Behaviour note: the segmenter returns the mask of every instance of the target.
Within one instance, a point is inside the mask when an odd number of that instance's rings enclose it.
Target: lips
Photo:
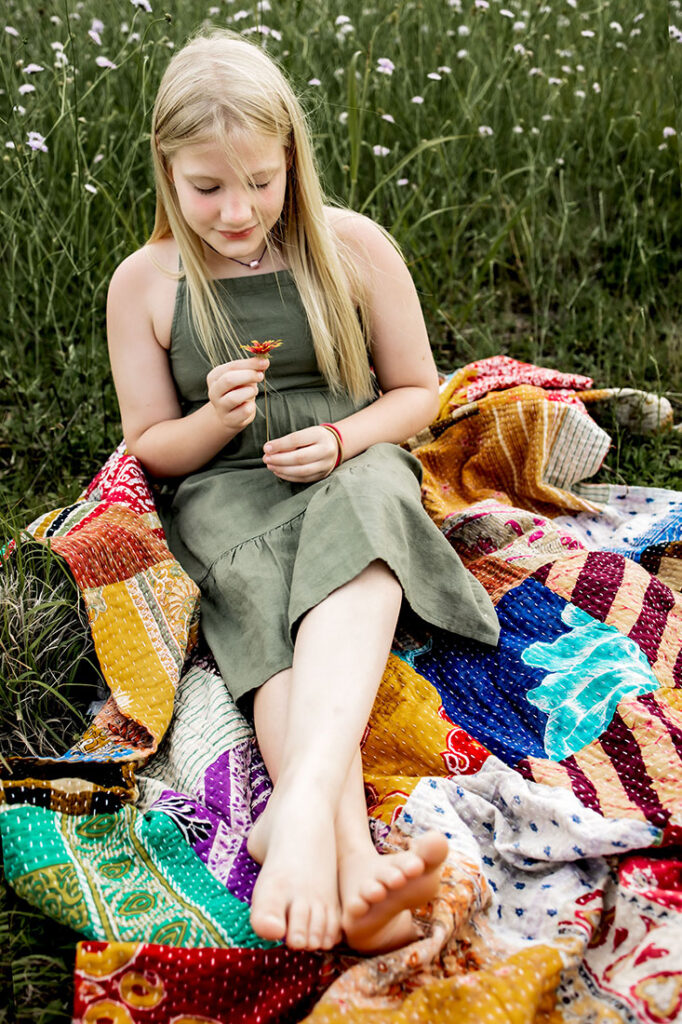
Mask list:
[[[249,228],[239,232],[233,232],[218,230],[222,237],[231,240],[241,240],[249,237],[254,230],[255,226]]]

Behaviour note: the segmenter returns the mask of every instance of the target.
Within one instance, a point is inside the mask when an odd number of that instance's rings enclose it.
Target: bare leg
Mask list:
[[[339,919],[335,817],[349,769],[367,721],[388,656],[401,600],[401,587],[385,564],[377,561],[310,611],[301,622],[295,646],[286,719],[278,724],[284,731],[279,772],[267,808],[251,832],[248,843],[250,854],[263,865],[253,895],[251,919],[255,931],[266,939],[285,939],[293,948],[319,948],[332,944],[338,933]],[[256,729],[259,742],[259,700],[257,694]]]
[[[441,864],[447,851],[446,839],[435,832],[416,841],[411,851],[386,857],[378,855],[371,841],[367,820],[360,753],[357,744],[350,754],[352,763],[343,780],[337,772],[335,784],[340,785],[335,816],[331,818],[310,802],[314,787],[304,778],[306,795],[302,800],[295,786],[285,790],[282,783],[286,736],[281,724],[293,721],[289,698],[296,683],[295,667],[272,678],[257,693],[255,706],[256,730],[265,762],[274,781],[281,806],[269,823],[265,814],[253,831],[248,845],[255,858],[267,864],[254,896],[252,924],[266,938],[286,938],[290,945],[329,949],[339,938],[339,909],[336,894],[336,869],[343,913],[342,923],[349,945],[366,952],[402,946],[416,937],[409,910],[432,898],[437,888]],[[364,721],[353,719],[359,739],[385,664],[399,606],[399,588],[382,563],[374,563],[392,585],[398,601],[390,620],[381,624],[391,627],[382,650],[377,652],[377,636],[366,636],[367,647],[358,646],[357,630],[349,634],[336,622],[327,657],[317,670],[326,673],[340,633],[353,657],[352,674],[362,673],[365,660],[377,671]],[[288,808],[288,820],[282,824],[296,844],[295,864],[284,851],[286,843],[277,842],[275,821],[285,816],[281,808]],[[300,817],[297,807],[303,809],[305,820],[298,831],[293,819]],[[341,724],[335,717],[332,728],[338,733]],[[362,615],[363,609],[354,604],[354,616]],[[279,848],[282,866],[278,868],[275,853]],[[347,688],[344,697],[346,705],[349,699]],[[316,673],[317,689],[322,686]],[[331,598],[347,590],[345,586]],[[306,842],[311,856],[306,856]]]

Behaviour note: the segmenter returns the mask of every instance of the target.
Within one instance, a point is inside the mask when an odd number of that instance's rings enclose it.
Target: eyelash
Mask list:
[[[194,186],[197,192],[203,195],[209,195],[214,193],[218,190],[218,186],[214,186],[208,189],[203,189],[197,186]],[[270,183],[269,181],[262,183],[254,183],[253,186],[255,189],[260,190],[267,188]]]

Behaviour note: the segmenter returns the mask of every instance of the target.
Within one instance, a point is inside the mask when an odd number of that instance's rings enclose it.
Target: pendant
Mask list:
[[[258,268],[260,261],[260,259],[253,259],[248,263],[249,268],[254,269]]]

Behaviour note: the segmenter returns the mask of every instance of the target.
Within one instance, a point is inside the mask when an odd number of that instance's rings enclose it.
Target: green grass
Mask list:
[[[380,220],[399,240],[417,283],[438,364],[444,370],[497,352],[593,376],[597,386],[631,386],[666,394],[682,419],[681,271],[682,215],[677,137],[663,129],[682,128],[673,98],[682,91],[682,43],[668,41],[668,15],[674,31],[682,31],[680,3],[633,6],[631,0],[593,0],[573,6],[565,0],[508,0],[479,9],[472,0],[408,0],[404,3],[319,0],[271,0],[273,9],[245,0],[207,0],[206,5],[151,0],[153,15],[124,0],[5,1],[6,22],[17,34],[0,31],[0,156],[2,160],[0,334],[0,509],[5,509],[3,533],[10,536],[46,508],[72,501],[120,438],[120,423],[106,356],[104,298],[116,263],[148,237],[154,214],[147,126],[156,86],[170,53],[202,22],[253,30],[289,73],[309,113],[328,194]],[[5,898],[3,968],[13,965],[16,1020],[67,1020],[72,939],[10,896]],[[26,700],[37,709],[33,734],[26,729],[19,749],[49,749],[50,723],[72,703],[71,721],[77,729],[78,687],[91,685],[72,646],[72,693],[53,693],[43,662],[28,659],[30,647],[39,654],[51,614],[78,637],[78,623],[64,615],[69,582],[60,596],[29,625],[17,690],[6,684],[18,671],[5,665],[0,715],[16,742]],[[621,429],[607,410],[603,417],[615,440],[600,479],[682,487],[679,432],[642,439]],[[94,18],[102,18],[101,46],[87,34]],[[43,135],[47,152],[28,147],[28,132]],[[379,58],[393,61],[393,74],[378,73]],[[117,68],[97,67],[97,56],[107,56]],[[5,610],[5,660],[11,649]],[[55,42],[63,44],[64,60],[56,58]],[[26,587],[30,572],[11,585]],[[45,70],[25,73],[32,62]]]

